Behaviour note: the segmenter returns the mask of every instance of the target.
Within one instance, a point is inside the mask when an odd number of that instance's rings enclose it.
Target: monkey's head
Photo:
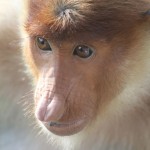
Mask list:
[[[127,82],[134,83],[134,79],[140,78],[139,68],[142,67],[136,63],[144,54],[140,50],[141,47],[136,43],[142,43],[141,34],[138,29],[143,27],[149,13],[145,13],[148,8],[148,3],[141,0],[137,0],[134,2],[123,0],[71,0],[28,0],[28,10],[27,17],[25,21],[25,30],[29,38],[26,38],[24,42],[24,55],[35,80],[36,89],[35,92],[35,114],[38,120],[42,122],[47,129],[55,134],[64,136],[74,134],[80,131],[89,124],[93,122],[105,112],[109,106],[113,103],[114,99],[124,91]],[[136,74],[135,78],[133,76]]]

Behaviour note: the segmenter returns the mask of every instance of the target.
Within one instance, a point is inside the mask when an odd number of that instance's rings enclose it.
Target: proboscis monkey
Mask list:
[[[23,26],[24,36],[29,38],[24,38],[23,47],[24,58],[30,70],[33,77],[35,88],[35,116],[49,137],[56,141],[55,145],[58,144],[66,150],[150,150],[150,19],[150,1],[148,0],[43,0],[26,0],[25,9],[25,16]]]

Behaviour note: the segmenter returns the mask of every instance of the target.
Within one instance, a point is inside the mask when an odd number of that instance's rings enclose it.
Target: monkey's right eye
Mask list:
[[[39,48],[44,51],[52,51],[52,50],[48,41],[44,38],[40,37],[36,37],[36,43]]]
[[[80,57],[81,58],[86,58],[90,57],[93,53],[93,50],[89,47],[85,45],[78,45],[74,50],[73,55],[76,55]]]

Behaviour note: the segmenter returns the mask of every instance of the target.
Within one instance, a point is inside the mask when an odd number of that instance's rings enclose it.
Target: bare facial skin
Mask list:
[[[41,71],[38,83],[35,94],[36,111],[36,115],[39,120],[43,122],[48,122],[48,129],[55,133],[59,135],[68,135],[73,134],[81,130],[86,124],[89,119],[91,119],[96,112],[95,112],[97,97],[95,96],[97,91],[96,92],[97,85],[96,76],[95,72],[96,68],[92,68],[92,64],[94,63],[95,56],[95,52],[93,48],[87,47],[83,48],[83,52],[82,51],[82,46],[76,46],[76,43],[72,44],[68,44],[68,47],[64,46],[68,43],[61,43],[61,50],[60,53],[58,47],[53,44],[55,46],[49,51],[42,52],[39,48],[37,43],[32,49],[36,54],[36,59],[42,62],[42,61],[46,62],[43,64],[39,64],[41,65],[40,69]],[[83,58],[78,57],[77,54],[73,54],[75,50],[77,53],[85,55],[85,57],[90,57],[86,60],[83,60]],[[87,66],[88,64],[88,68],[85,73],[83,71]],[[36,49],[38,49],[38,53],[36,53]],[[86,89],[83,87],[89,87]],[[87,49],[87,54],[85,52]],[[87,79],[90,78],[91,80]]]
[[[149,66],[149,59],[150,53],[148,40],[150,39],[149,32],[149,11],[150,5],[149,1],[139,0],[135,1],[115,0],[110,1],[106,0],[55,0],[57,1],[49,0],[44,1],[38,0],[28,0],[26,7],[27,8],[26,15],[24,22],[24,32],[28,37],[23,44],[23,49],[24,57],[33,77],[35,85],[35,115],[37,119],[46,129],[47,133],[52,134],[59,142],[63,139],[67,139],[68,145],[62,142],[66,150],[74,149],[113,150],[140,150],[144,145],[145,150],[149,150],[150,146],[146,143],[150,134],[142,133],[143,127],[142,123],[142,118],[149,116],[149,110],[147,105],[149,97],[149,75],[150,71]],[[139,137],[140,133],[145,141],[137,143]],[[144,113],[138,113],[145,109]],[[146,124],[149,125],[149,118]],[[136,123],[140,125],[137,128]]]

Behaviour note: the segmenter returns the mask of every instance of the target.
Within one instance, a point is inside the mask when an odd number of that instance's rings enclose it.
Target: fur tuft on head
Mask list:
[[[79,22],[84,20],[84,15],[83,15],[81,10],[83,10],[79,7],[81,6],[79,2],[76,2],[72,3],[74,2],[57,1],[55,2],[54,13],[54,18],[56,18],[52,21],[54,21],[52,27],[57,28],[59,28],[61,30],[68,28],[69,26],[73,26],[75,27]],[[82,5],[82,7],[86,7],[84,6]],[[86,6],[87,8],[87,5]]]
[[[62,34],[64,38],[64,34],[71,33],[75,32],[80,29],[84,29],[86,22],[90,16],[90,14],[92,11],[92,0],[86,0],[88,1],[80,0],[72,0],[74,1],[66,0],[49,0],[44,3],[43,6],[38,7],[38,10],[39,8],[40,12],[36,14],[38,14],[38,18],[40,18],[40,22],[45,25],[49,28],[49,32],[56,36],[57,35],[59,35],[59,38]]]
[[[76,33],[82,34],[80,33],[86,33],[92,35],[92,34],[96,35],[101,36],[111,37],[123,31],[126,33],[129,29],[133,28],[143,20],[142,16],[143,12],[147,11],[149,7],[147,3],[140,0],[134,1],[136,2],[123,0],[122,1],[116,0],[111,1],[109,0],[47,0],[43,1],[39,0],[31,0],[29,4],[29,16],[25,26],[27,31],[33,35],[37,35],[37,31],[45,35],[48,34],[55,38],[61,38],[65,39],[67,37],[81,36]]]

